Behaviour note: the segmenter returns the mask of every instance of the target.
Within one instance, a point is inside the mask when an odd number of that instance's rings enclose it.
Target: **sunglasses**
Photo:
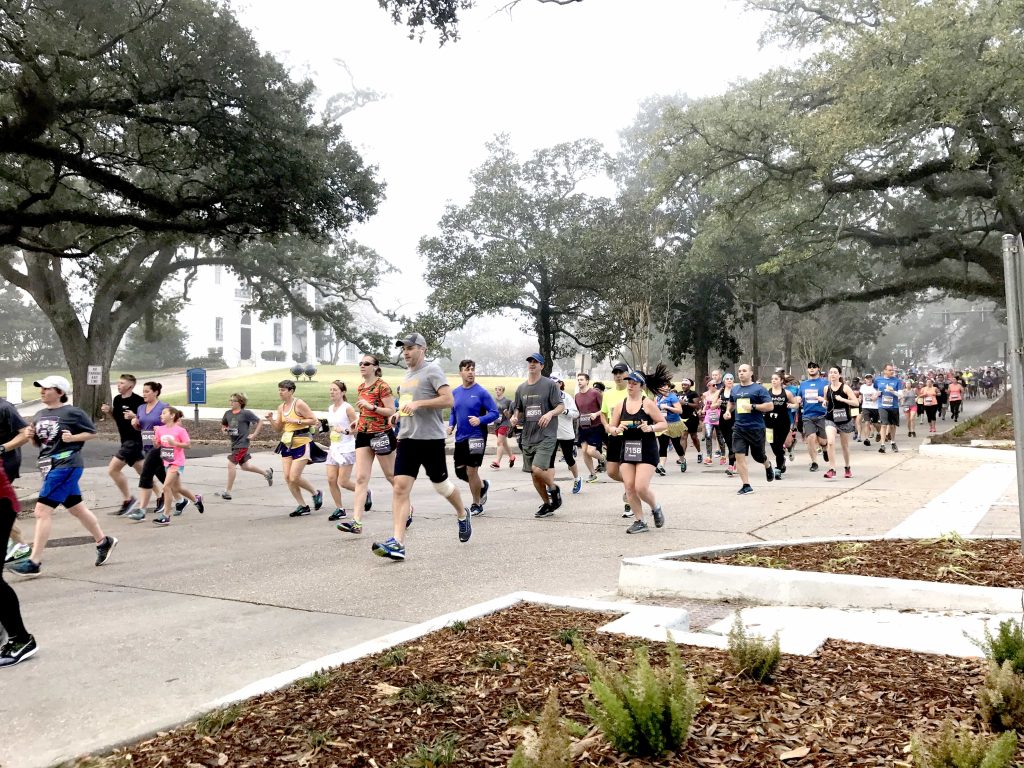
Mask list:
[[[377,365],[377,363],[371,362],[361,361],[358,365],[362,367],[365,366],[372,366]]]

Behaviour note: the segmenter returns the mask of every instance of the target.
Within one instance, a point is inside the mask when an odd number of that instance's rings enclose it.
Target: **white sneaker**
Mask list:
[[[31,552],[31,546],[23,543],[15,543],[13,541],[9,543],[4,562],[14,562],[28,556]]]

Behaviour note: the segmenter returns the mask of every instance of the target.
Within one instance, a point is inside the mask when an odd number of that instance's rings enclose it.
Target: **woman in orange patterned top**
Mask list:
[[[394,432],[389,426],[388,420],[394,412],[394,396],[390,387],[381,377],[381,370],[377,358],[371,355],[363,355],[359,363],[360,371],[363,381],[358,387],[355,407],[358,417],[356,428],[356,442],[355,485],[353,509],[353,519],[340,522],[337,526],[339,530],[355,534],[362,534],[361,515],[372,507],[372,494],[368,487],[374,459],[378,461],[388,482],[393,484],[395,453],[397,442]]]

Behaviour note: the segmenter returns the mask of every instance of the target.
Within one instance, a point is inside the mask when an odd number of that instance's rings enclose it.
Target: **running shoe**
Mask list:
[[[346,517],[346,511],[342,508],[337,508],[329,515],[328,520],[334,522]]]
[[[665,522],[665,518],[662,509],[660,505],[652,508],[652,514],[656,528],[662,528]]]
[[[7,550],[4,562],[15,562],[28,556],[31,552],[31,545],[23,543],[17,543],[12,541]]]
[[[849,479],[853,477],[852,472],[850,467],[846,467],[844,470],[844,478]]]
[[[96,546],[97,554],[95,564],[97,567],[105,564],[109,560],[113,550],[118,543],[118,538],[107,535],[101,543]]]
[[[146,511],[140,508],[131,513],[125,516],[129,519],[136,521],[141,521],[145,519],[146,515]],[[157,509],[156,513],[159,514],[161,510]]]
[[[410,505],[410,510],[406,522],[406,530],[412,525],[413,521],[414,506]]]
[[[687,462],[685,458],[683,458],[680,462],[680,471],[682,472],[686,472],[687,470]]]
[[[205,512],[205,508],[203,500],[203,496],[201,494],[197,494],[196,497],[195,505],[199,513],[202,514]]]
[[[698,451],[697,458],[697,463],[699,464],[703,463],[703,455],[699,452]]]
[[[659,476],[666,476],[666,472],[663,466],[659,464],[659,465],[656,466],[655,471]]]
[[[165,526],[170,524],[171,518],[165,515],[161,515],[154,518],[153,522],[158,525]]]
[[[730,477],[734,475],[736,471],[735,466],[731,464],[727,466],[725,471],[726,475]]]
[[[878,451],[879,453],[884,454],[886,453],[886,448],[885,444],[883,444],[879,447]]]
[[[516,458],[514,455],[510,457],[509,462],[509,468],[513,467],[515,463]]]
[[[765,465],[766,479],[768,482],[772,482],[776,477],[775,471],[770,463]]]
[[[827,480],[835,479],[836,475],[836,471],[833,469],[829,469],[824,473],[823,478]]]
[[[598,474],[606,472],[606,461],[602,459],[598,461],[597,470]]]
[[[624,510],[621,517],[625,518],[634,517],[632,512],[630,503],[624,503]]]
[[[182,514],[188,503],[188,499],[183,498],[174,504],[174,515],[179,516]]]
[[[870,446],[871,445],[871,441],[869,438],[863,440],[863,444],[866,446]]]
[[[550,506],[552,513],[562,505],[562,500],[560,490],[558,486],[553,487],[555,488],[549,490],[548,493],[550,500]]]
[[[30,559],[26,559],[12,564],[8,570],[23,576],[35,576],[40,574],[41,570],[41,564],[36,563]]]
[[[273,486],[274,470],[271,468],[264,473],[264,476],[269,486]]]
[[[300,505],[295,508],[289,515],[291,517],[296,517],[309,515],[311,513],[309,505]]]
[[[574,495],[580,493],[582,488],[583,481],[581,477],[577,477],[574,482],[572,492]]]
[[[713,455],[714,455],[715,458],[718,458],[722,456],[722,452],[719,450],[715,450]]]
[[[406,551],[404,546],[392,537],[381,543],[376,542],[372,544],[371,550],[375,555],[388,558],[393,560],[402,561],[406,558]]]
[[[649,528],[643,520],[635,520],[626,531],[627,534],[636,534],[650,531]]]
[[[546,504],[542,504],[535,514],[535,518],[547,518],[553,516],[554,513],[549,504],[545,503]]]
[[[137,499],[132,496],[129,500],[123,501],[119,509],[111,513],[114,516],[124,516],[137,509],[139,505]]]
[[[781,470],[775,468],[774,473],[774,479],[776,480],[780,480],[783,478],[783,474]]]
[[[828,448],[823,448],[822,451],[823,458],[825,462],[829,462],[829,455],[827,449]]]
[[[819,467],[819,466],[816,462],[812,462],[809,468],[809,471],[814,472],[818,471]]]
[[[158,515],[163,513],[163,511],[165,504],[165,498],[161,495],[157,500],[156,507],[155,505],[154,513]],[[137,519],[136,517],[132,519]]]
[[[723,456],[722,455],[719,459],[719,465],[726,465],[728,461],[727,457]]]
[[[483,480],[483,487],[480,496],[480,504],[481,508],[486,505],[487,502],[490,483],[486,480]]]
[[[676,460],[676,464],[678,465],[683,463],[684,459],[677,458]]]
[[[876,433],[874,437],[874,441],[877,443],[878,442],[880,442],[880,434]]]
[[[474,517],[483,514],[484,510],[482,505],[475,503],[471,504],[469,509],[470,515]]]
[[[465,512],[465,517],[458,519],[458,535],[459,541],[464,543],[470,540],[472,533],[471,512],[467,509]]]
[[[754,489],[748,484],[744,484],[737,492],[738,495],[746,495],[754,492]]]
[[[372,492],[368,487],[364,504],[364,512],[367,512],[371,510],[373,503],[373,499]]]
[[[501,467],[500,463],[496,461],[492,461],[489,466],[493,469],[500,469]]]
[[[232,495],[227,491],[222,491],[224,492],[219,492],[214,495],[224,500],[232,500]]]
[[[590,474],[586,482],[589,483],[593,483],[598,481],[600,477],[596,474]]]
[[[894,442],[892,443],[891,444],[891,448],[892,452],[896,453],[899,450],[896,444]]]
[[[0,647],[0,667],[12,666],[26,660],[35,654],[38,649],[36,642],[33,636],[29,635],[27,640],[23,641],[17,641],[9,640]]]
[[[313,506],[314,510],[319,511],[323,505],[323,494],[321,490],[317,490],[312,496]]]
[[[708,457],[704,459],[703,464],[706,466],[710,466],[714,463],[712,459],[709,455]]]
[[[340,531],[356,534],[361,534],[363,530],[363,526],[360,521],[352,520],[346,520],[337,524],[336,528]]]

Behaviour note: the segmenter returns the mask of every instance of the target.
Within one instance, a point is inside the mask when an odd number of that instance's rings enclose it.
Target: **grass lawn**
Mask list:
[[[230,394],[237,392],[243,392],[249,400],[248,407],[258,411],[274,409],[280,402],[277,387],[279,380],[292,377],[287,368],[256,372],[249,376],[209,385],[207,392],[207,405],[211,407],[227,407]],[[325,410],[329,402],[328,387],[333,380],[339,379],[347,385],[349,392],[349,403],[355,402],[356,389],[361,379],[356,365],[319,366],[315,379],[307,382],[304,376],[297,380],[297,396],[305,401],[315,410]],[[478,377],[477,382],[493,393],[494,387],[500,384],[506,386],[506,396],[512,397],[516,388],[525,378],[525,373],[523,377]],[[404,369],[383,368],[383,377],[395,390],[404,377]],[[165,400],[174,406],[187,405],[187,392],[169,393]],[[453,388],[461,385],[461,379],[455,374],[447,378]]]
[[[23,400],[32,400],[38,398],[38,390],[33,387],[33,382],[41,379],[48,375],[60,375],[70,380],[70,372],[66,370],[33,371],[25,372],[18,371],[14,372],[4,372],[3,377],[4,381],[0,382],[0,387],[2,387],[3,396],[7,397],[7,385],[6,378],[22,377],[22,396]]]

